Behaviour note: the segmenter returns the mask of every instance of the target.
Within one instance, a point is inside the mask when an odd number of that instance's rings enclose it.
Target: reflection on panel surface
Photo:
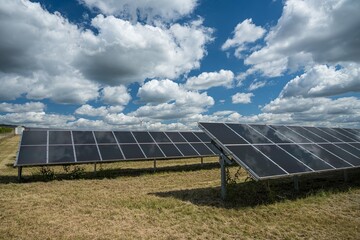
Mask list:
[[[47,132],[45,131],[24,131],[22,135],[22,138],[21,145],[46,145],[47,143]]]
[[[180,152],[175,146],[174,144],[170,143],[168,144],[158,144],[161,149],[167,157],[181,157],[183,156]]]
[[[94,134],[96,138],[96,140],[98,144],[105,143],[116,143],[116,141],[112,132],[110,131],[95,131]]]
[[[350,165],[342,160],[338,157],[328,152],[324,149],[314,144],[303,144],[299,146],[301,146],[307,150],[311,152],[334,167],[337,168],[351,167],[350,166]]]
[[[258,151],[254,149],[254,147],[247,145],[243,145],[245,146],[229,146],[228,149],[244,163],[259,177],[265,177],[282,175],[286,175],[286,172],[285,172],[272,162],[264,156]]]
[[[270,127],[274,129],[278,132],[290,139],[292,141],[296,143],[310,143],[310,141],[300,135],[299,134],[284,126],[280,126],[270,125]]]
[[[331,144],[322,144],[321,146],[330,152],[343,159],[349,163],[355,166],[359,166],[360,164],[360,159],[349,153],[343,150],[335,145]]]
[[[281,145],[281,149],[282,148],[289,153],[308,166],[312,169],[317,171],[333,169],[331,166],[316,156],[314,155],[302,148],[297,145]]]
[[[75,145],[75,150],[76,154],[77,162],[95,162],[100,161],[100,157],[96,145]]]
[[[46,146],[21,146],[18,158],[17,165],[33,165],[46,164]]]
[[[147,157],[148,158],[161,158],[165,157],[162,153],[158,146],[155,144],[140,144],[140,146],[144,153]]]
[[[282,168],[289,173],[298,173],[312,171],[307,167],[305,166],[290,155],[288,154],[277,146],[275,145],[256,145],[258,146],[254,146]]]
[[[278,132],[268,126],[264,125],[250,125],[250,127],[251,127],[275,143],[290,143],[291,141],[287,138]]]
[[[192,132],[180,132],[183,137],[189,142],[201,142],[201,140],[195,136]]]
[[[103,161],[118,160],[124,159],[123,158],[123,157],[120,150],[118,145],[98,145],[102,158]]]
[[[49,131],[49,142],[50,146],[52,144],[72,144],[71,133],[70,131]]]
[[[69,145],[65,146],[49,146],[49,158],[48,162],[51,164],[52,162],[53,164],[60,163],[66,164],[73,163],[75,162],[73,146],[67,146]]]
[[[170,139],[166,136],[164,132],[149,132],[151,136],[152,136],[156,143],[157,142],[170,142]]]
[[[126,159],[142,159],[146,158],[143,154],[140,148],[137,144],[121,144],[120,146],[123,152]]]
[[[121,143],[136,143],[136,141],[133,136],[131,132],[129,131],[118,131],[113,133],[115,134],[115,135],[118,142]]]
[[[90,131],[74,131],[72,132],[73,134],[74,144],[95,144],[95,140],[92,132]]]
[[[204,156],[208,155],[212,155],[213,154],[212,152],[205,144],[201,143],[193,143],[191,144],[200,155],[204,155]]]
[[[184,137],[181,136],[179,132],[166,132],[166,135],[170,138],[172,142],[177,143],[187,142],[186,141],[184,138]]]
[[[180,144],[176,144],[177,148],[181,151],[184,156],[197,156],[198,154],[191,146],[190,144],[186,143],[178,143]]]
[[[233,124],[227,124],[227,125],[242,137],[248,141],[250,143],[270,143],[270,141],[265,138],[265,137],[258,133],[248,126],[247,125]]]
[[[133,134],[136,139],[138,143],[153,143],[154,141],[151,137],[149,133],[147,132],[133,132]]]
[[[230,128],[223,124],[209,123],[201,123],[201,125],[205,127],[207,131],[209,131],[213,136],[224,144],[247,144],[247,142],[235,133]]]

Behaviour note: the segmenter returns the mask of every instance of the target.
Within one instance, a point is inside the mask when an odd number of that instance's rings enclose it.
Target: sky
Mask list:
[[[227,122],[341,127],[360,128],[360,5],[359,0],[253,0],[228,0],[224,1],[204,0],[58,0],[2,0],[0,7],[0,124],[8,124],[47,128],[85,129],[174,130],[197,129],[197,122]]]

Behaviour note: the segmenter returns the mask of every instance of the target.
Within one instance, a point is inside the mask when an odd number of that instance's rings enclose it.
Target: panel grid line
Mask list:
[[[164,132],[164,134],[168,137],[171,142],[180,153],[184,158],[185,156],[176,145],[168,135],[167,132]]]
[[[195,149],[191,143],[184,137],[185,136],[181,134],[181,132],[178,133],[185,139],[185,141],[192,147],[193,151],[194,149],[196,153],[200,156],[199,152]]]
[[[96,147],[100,158],[100,161],[104,160],[102,158],[102,157],[99,147],[97,141],[94,131],[91,131],[94,138],[95,144]]]
[[[246,139],[245,139],[230,127],[225,123],[223,124],[227,127],[237,135],[243,139],[252,147],[261,154],[269,160],[283,171],[287,174],[289,174],[289,172],[288,172],[280,166],[267,156],[258,149],[255,147],[253,147],[251,143]]]
[[[111,131],[114,137],[120,151],[122,155],[124,160],[126,159],[126,158],[121,147],[115,134],[114,131]]]
[[[264,135],[255,129],[251,127],[252,126],[247,124],[247,126],[248,126],[253,130],[257,132],[259,134],[264,137],[269,141],[273,143],[274,145],[278,147],[283,151],[298,161],[298,163],[299,163],[310,169],[310,170],[314,172],[314,170],[312,168],[301,161],[296,157],[294,156],[290,153],[281,147],[282,146],[276,145],[278,144],[272,141],[272,140],[268,138]]]
[[[70,131],[72,144],[74,157],[75,163],[77,162],[77,159],[75,147],[73,136],[73,131]]]
[[[130,131],[130,132],[135,140],[139,148],[143,154],[145,158],[148,158],[147,155],[146,155],[138,142],[138,141],[132,131]]]

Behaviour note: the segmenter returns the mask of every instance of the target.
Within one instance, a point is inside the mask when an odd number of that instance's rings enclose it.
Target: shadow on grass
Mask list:
[[[289,200],[293,200],[305,198],[311,196],[318,196],[320,197],[343,192],[347,192],[353,189],[360,189],[360,171],[354,171],[349,174],[349,179],[345,183],[342,173],[335,173],[323,175],[308,176],[300,178],[299,191],[296,191],[292,179],[273,180],[269,182],[269,186],[266,182],[258,182],[251,180],[239,183],[232,183],[227,186],[227,196],[226,200],[222,200],[220,196],[221,187],[214,187],[193,189],[151,193],[153,195],[165,198],[174,198],[193,203],[199,205],[233,209],[253,207],[261,205],[266,205]]]
[[[74,165],[72,169],[65,170],[61,173],[55,173],[52,168],[46,167],[43,168],[39,167],[31,176],[27,176],[23,177],[20,183],[40,182],[44,182],[60,180],[90,179],[114,179],[120,177],[136,177],[148,174],[170,172],[196,171],[208,169],[215,169],[220,167],[216,161],[212,163],[195,164],[187,165],[177,165],[171,166],[157,167],[156,170],[153,168],[119,168],[103,169],[101,168],[94,172],[85,171],[81,165]],[[0,184],[15,183],[19,183],[17,176],[13,175],[0,175]]]

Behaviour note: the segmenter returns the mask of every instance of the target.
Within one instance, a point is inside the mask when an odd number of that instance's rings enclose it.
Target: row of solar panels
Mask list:
[[[217,146],[242,166],[249,171],[252,176],[256,179],[261,179],[274,178],[284,176],[298,175],[306,173],[345,169],[360,167],[360,131],[356,129],[326,128],[287,126],[257,125],[222,123],[199,123],[199,126],[213,139]]]
[[[18,155],[15,166],[51,165],[59,165],[66,164],[129,160],[161,159],[212,156],[216,154],[213,146],[210,142],[210,138],[203,132],[169,132],[125,131],[66,131],[40,130],[38,131],[27,131],[23,132]]]

